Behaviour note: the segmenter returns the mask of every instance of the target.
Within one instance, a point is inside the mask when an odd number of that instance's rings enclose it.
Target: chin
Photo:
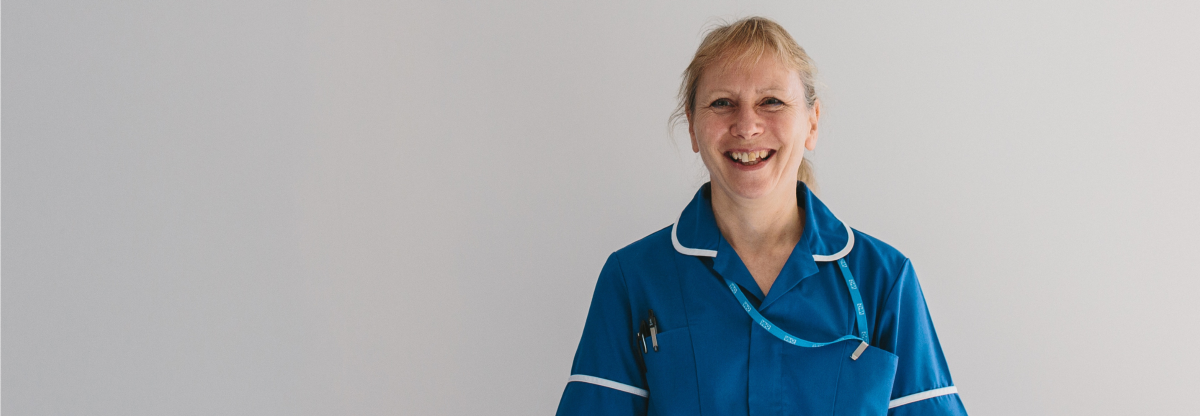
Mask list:
[[[743,180],[735,181],[726,184],[725,188],[735,196],[745,199],[758,199],[772,194],[777,188],[779,184],[777,180],[761,179],[757,180]]]

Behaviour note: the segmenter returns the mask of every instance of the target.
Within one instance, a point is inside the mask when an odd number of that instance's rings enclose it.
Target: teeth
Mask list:
[[[761,150],[763,151],[747,152],[732,152],[729,154],[731,158],[742,163],[747,163],[760,161],[769,155],[769,150]]]
[[[743,163],[747,163],[765,158],[769,153],[769,151],[757,151],[753,152],[732,152],[729,154],[732,159],[739,161]]]

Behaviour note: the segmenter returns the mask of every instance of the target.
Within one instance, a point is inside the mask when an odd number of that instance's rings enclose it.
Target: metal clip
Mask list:
[[[646,321],[642,320],[640,323],[639,332],[637,334],[641,342],[643,349],[643,354],[648,353],[648,349],[645,341],[646,333],[649,332]]]
[[[850,358],[853,360],[857,360],[860,356],[868,347],[868,342],[861,342],[861,343],[852,354]]]
[[[651,337],[653,349],[657,352],[659,349],[658,341],[657,340],[658,326],[656,318],[654,311],[650,308],[648,315],[648,325],[649,333]]]

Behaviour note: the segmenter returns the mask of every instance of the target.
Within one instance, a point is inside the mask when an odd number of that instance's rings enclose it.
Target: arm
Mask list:
[[[894,416],[919,415],[966,415],[965,409],[954,385],[937,337],[925,300],[911,263],[906,258],[904,266],[884,304],[877,327],[879,347],[892,352],[899,357],[888,414]]]
[[[572,368],[571,374],[557,410],[557,415],[645,415],[648,395],[643,374],[634,351],[631,311],[627,289],[617,256],[613,254],[608,259],[599,277],[581,339]]]

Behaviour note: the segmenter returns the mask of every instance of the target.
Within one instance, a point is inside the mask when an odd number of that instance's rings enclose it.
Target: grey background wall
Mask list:
[[[565,382],[596,277],[607,254],[672,222],[704,177],[681,129],[672,142],[666,127],[678,80],[705,27],[717,19],[763,14],[782,22],[817,61],[826,111],[815,161],[824,199],[847,222],[902,249],[915,263],[961,395],[973,415],[1198,413],[1197,298],[1200,192],[1200,77],[1200,9],[1195,2],[925,2],[900,6],[885,2],[544,2],[230,1],[176,2],[11,0],[3,3],[2,411],[7,415],[324,414],[552,414]]]

